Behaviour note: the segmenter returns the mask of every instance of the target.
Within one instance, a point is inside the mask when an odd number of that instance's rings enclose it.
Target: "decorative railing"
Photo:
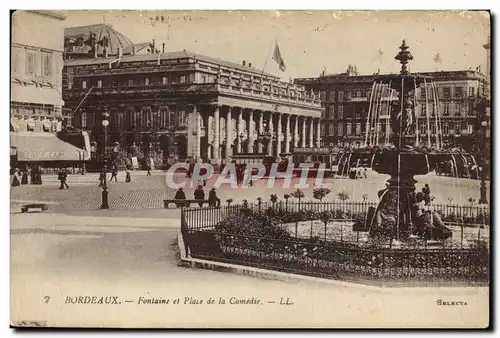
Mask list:
[[[379,284],[408,282],[421,284],[423,282],[430,285],[455,283],[482,284],[489,282],[489,265],[490,253],[488,243],[489,234],[486,239],[481,236],[481,226],[477,228],[477,241],[473,232],[467,239],[470,245],[466,246],[451,245],[446,243],[418,243],[400,248],[381,246],[361,240],[358,233],[349,239],[349,233],[356,233],[348,222],[356,212],[362,212],[376,204],[366,202],[358,203],[344,202],[322,203],[305,203],[268,203],[225,206],[218,208],[186,208],[181,211],[181,232],[184,240],[186,255],[196,258],[326,278],[367,282]],[[479,207],[445,206],[434,206],[446,217],[452,215],[485,215],[488,209]],[[302,212],[299,222],[310,224],[310,229],[297,230],[299,219],[285,219],[294,212]],[[320,220],[318,225],[319,212],[324,213],[333,210],[328,219],[334,223],[328,230],[325,222]],[[339,237],[330,235],[333,227],[348,229],[342,238],[342,229]],[[324,236],[316,230],[324,228]],[[464,228],[462,224],[462,242]],[[253,222],[249,229],[248,222]]]
[[[299,216],[302,221],[319,220],[321,216],[318,214],[326,212],[330,212],[331,220],[348,221],[354,222],[357,218],[363,218],[370,207],[377,207],[377,202],[352,202],[348,201],[322,202],[313,202],[307,201],[298,203],[294,201],[281,201],[274,203],[268,202],[264,202],[260,204],[255,203],[251,203],[244,206],[240,205],[221,206],[220,208],[183,208],[182,213],[186,220],[189,231],[194,231],[214,229],[215,225],[223,219],[232,216],[236,216],[242,212],[245,208],[260,212],[264,212],[271,210],[276,217],[280,217],[282,222],[295,222],[295,218]],[[435,204],[431,206],[441,217],[443,222],[448,225],[470,227],[489,227],[491,222],[489,206],[476,206]]]

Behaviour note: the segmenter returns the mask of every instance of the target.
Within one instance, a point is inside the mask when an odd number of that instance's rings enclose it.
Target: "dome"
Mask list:
[[[64,32],[65,38],[65,49],[69,49],[70,52],[87,53],[91,51],[94,43],[98,43],[98,54],[103,54],[105,47],[107,50],[108,54],[117,54],[120,47],[123,50],[134,43],[127,37],[121,33],[115,30],[110,25],[98,24],[96,25],[92,25],[66,28]]]

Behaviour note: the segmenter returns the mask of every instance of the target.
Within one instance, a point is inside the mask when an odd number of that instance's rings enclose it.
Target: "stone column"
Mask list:
[[[218,162],[220,158],[219,150],[220,144],[220,117],[219,106],[215,106],[214,117],[214,137],[213,146],[214,154],[213,158]]]
[[[289,153],[290,151],[290,115],[286,115],[285,135],[285,153]]]
[[[253,112],[253,110],[249,110],[249,114],[248,118],[247,127],[248,134],[247,139],[247,152],[249,153],[253,153],[253,149],[254,131]]]
[[[278,158],[281,152],[282,138],[282,114],[280,113],[278,113],[278,117],[277,134],[277,143],[276,147],[277,151],[276,152]]]
[[[306,129],[306,119],[304,116],[302,119],[302,128],[301,143],[301,147],[304,148],[306,147],[306,136],[307,138]]]
[[[236,149],[237,153],[240,153],[242,149],[241,150],[242,141],[240,137],[240,136],[242,132],[242,110],[243,109],[239,108],[237,116],[237,122],[236,120],[237,126],[236,124],[237,129],[236,142]]]
[[[317,147],[321,147],[321,128],[320,119],[317,119],[317,133],[316,138],[317,136],[316,144],[317,142]]]
[[[298,129],[299,131],[299,125],[298,120],[299,122],[299,117],[297,114],[295,117],[295,123],[294,132],[293,143],[295,148],[298,147],[299,141],[299,134]]]
[[[267,147],[267,152],[268,156],[272,156],[272,145],[273,141],[272,136],[274,131],[273,120],[273,113],[270,113],[269,118],[269,131],[271,135],[271,137],[269,140]]]
[[[310,120],[309,131],[309,147],[312,148],[314,147],[314,141],[313,143],[314,137],[314,125],[312,117]]]
[[[189,115],[188,120],[188,156],[192,157],[196,160],[200,158],[200,152],[201,144],[200,140],[201,132],[201,116],[197,109],[195,104],[192,111]]]
[[[263,132],[263,117],[264,113],[262,110],[259,115],[258,130],[259,135],[261,135]],[[263,153],[263,145],[262,140],[259,140],[258,145],[258,151],[259,153]]]
[[[231,107],[229,107],[228,110],[226,118],[226,158],[230,156],[232,156],[231,148],[232,140],[232,134],[231,111]]]

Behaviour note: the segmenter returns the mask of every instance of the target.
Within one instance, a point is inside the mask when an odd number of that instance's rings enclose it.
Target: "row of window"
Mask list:
[[[84,89],[94,86],[98,88],[107,87],[114,87],[137,86],[143,85],[145,86],[163,84],[163,85],[172,84],[182,84],[194,82],[194,74],[191,74],[191,76],[184,75],[180,76],[164,76],[160,78],[158,77],[153,78],[147,77],[140,80],[136,79],[109,79],[103,80],[101,79],[92,81],[86,80],[82,80],[80,83],[81,88]],[[73,83],[70,81],[68,81],[68,89],[72,89]]]
[[[321,98],[324,102],[327,100],[333,102],[339,101],[340,102],[344,101],[344,97],[348,100],[355,98],[365,98],[369,99],[371,95],[371,89],[358,89],[356,90],[332,90],[328,91],[328,98],[325,91],[321,91]],[[450,86],[442,87],[440,86],[436,88],[439,98],[443,99],[460,98],[464,98],[467,91],[467,87],[457,86]],[[430,100],[434,97],[433,92],[433,87],[427,84],[427,92],[424,88],[420,88],[420,99],[425,100],[427,96]],[[475,96],[477,93],[475,87],[468,87],[468,96]],[[387,96],[391,93],[388,88],[384,88],[382,92],[382,96]]]
[[[365,127],[363,123],[345,123],[342,122],[338,123],[331,123],[327,125],[326,124],[322,125],[322,136],[343,136],[345,130],[345,135],[364,135],[365,131]],[[466,133],[470,134],[473,133],[473,125],[462,122],[451,123],[445,122],[441,124],[441,133],[446,135],[455,134]],[[387,132],[389,127],[387,124],[379,123],[378,122],[377,127],[379,133]],[[427,124],[421,124],[419,127],[419,134],[427,134],[428,128]],[[430,129],[430,134],[436,134],[436,124],[431,122]]]
[[[124,128],[127,129],[135,128],[150,127],[153,125],[160,128],[167,128],[170,126],[187,126],[187,114],[185,110],[173,111],[162,110],[158,112],[144,111],[140,112],[136,111],[132,111],[121,113],[111,112],[109,120],[110,122],[110,128],[120,130]],[[90,128],[101,123],[101,115],[98,113],[88,113],[84,111],[74,118],[73,124],[82,128]]]
[[[348,101],[353,98],[364,98],[369,99],[371,95],[371,89],[364,89],[360,89],[348,90],[330,90],[328,93],[328,98],[326,98],[326,93],[324,92],[321,93],[321,97],[324,102],[327,99],[332,102],[337,102],[335,101],[343,102],[345,97]],[[388,96],[390,92],[388,88],[382,88],[382,96]]]
[[[54,63],[53,53],[25,47],[12,47],[11,70],[12,74],[22,74],[32,76],[52,77],[54,66],[53,61]]]
[[[351,110],[344,114],[344,106],[340,105],[336,106],[331,103],[323,113],[323,118],[328,120],[350,118],[362,118],[367,117],[367,112],[365,107],[358,107],[353,115]],[[472,113],[472,111],[468,105],[463,105],[451,102],[447,103],[439,102],[439,112],[444,116],[454,115],[458,116],[467,115],[468,113]],[[420,111],[420,116],[425,118],[427,110],[430,114],[434,114],[435,109],[432,103],[428,105],[423,104],[417,107],[417,112]],[[385,115],[389,113],[388,108],[386,104],[382,104],[380,108],[380,114]]]
[[[443,87],[439,86],[441,87],[436,87],[438,97],[441,99],[449,99],[454,98],[459,99],[464,98],[467,91],[466,87],[458,86],[454,86],[456,87],[450,86]],[[426,98],[431,99],[434,97],[434,90],[432,86],[427,86],[427,90],[425,87],[420,88],[420,99],[425,100]],[[469,87],[468,96],[476,96],[476,87]]]

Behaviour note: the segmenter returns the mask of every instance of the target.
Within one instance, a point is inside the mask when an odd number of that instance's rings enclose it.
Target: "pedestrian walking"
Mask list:
[[[364,178],[367,178],[367,169],[365,166],[364,171]]]
[[[125,181],[126,183],[130,183],[131,181],[131,176],[129,171],[127,169],[126,173],[126,177]]]
[[[151,167],[150,161],[147,165],[147,176],[151,176],[151,171],[150,173]]]
[[[21,184],[23,185],[27,185],[28,183],[28,173],[27,169],[23,169],[22,174]]]
[[[17,168],[14,172],[11,186],[13,187],[17,187],[20,186],[19,177],[18,177],[19,175],[17,170]]]
[[[110,179],[110,183],[113,179],[114,177],[115,181],[116,183],[117,181],[118,167],[115,165],[114,165],[112,170],[112,174]]]
[[[67,178],[67,172],[65,170],[61,170],[58,175],[58,179],[60,180],[60,185],[59,189],[61,190],[65,188],[68,189],[69,189],[69,187],[66,182]]]

